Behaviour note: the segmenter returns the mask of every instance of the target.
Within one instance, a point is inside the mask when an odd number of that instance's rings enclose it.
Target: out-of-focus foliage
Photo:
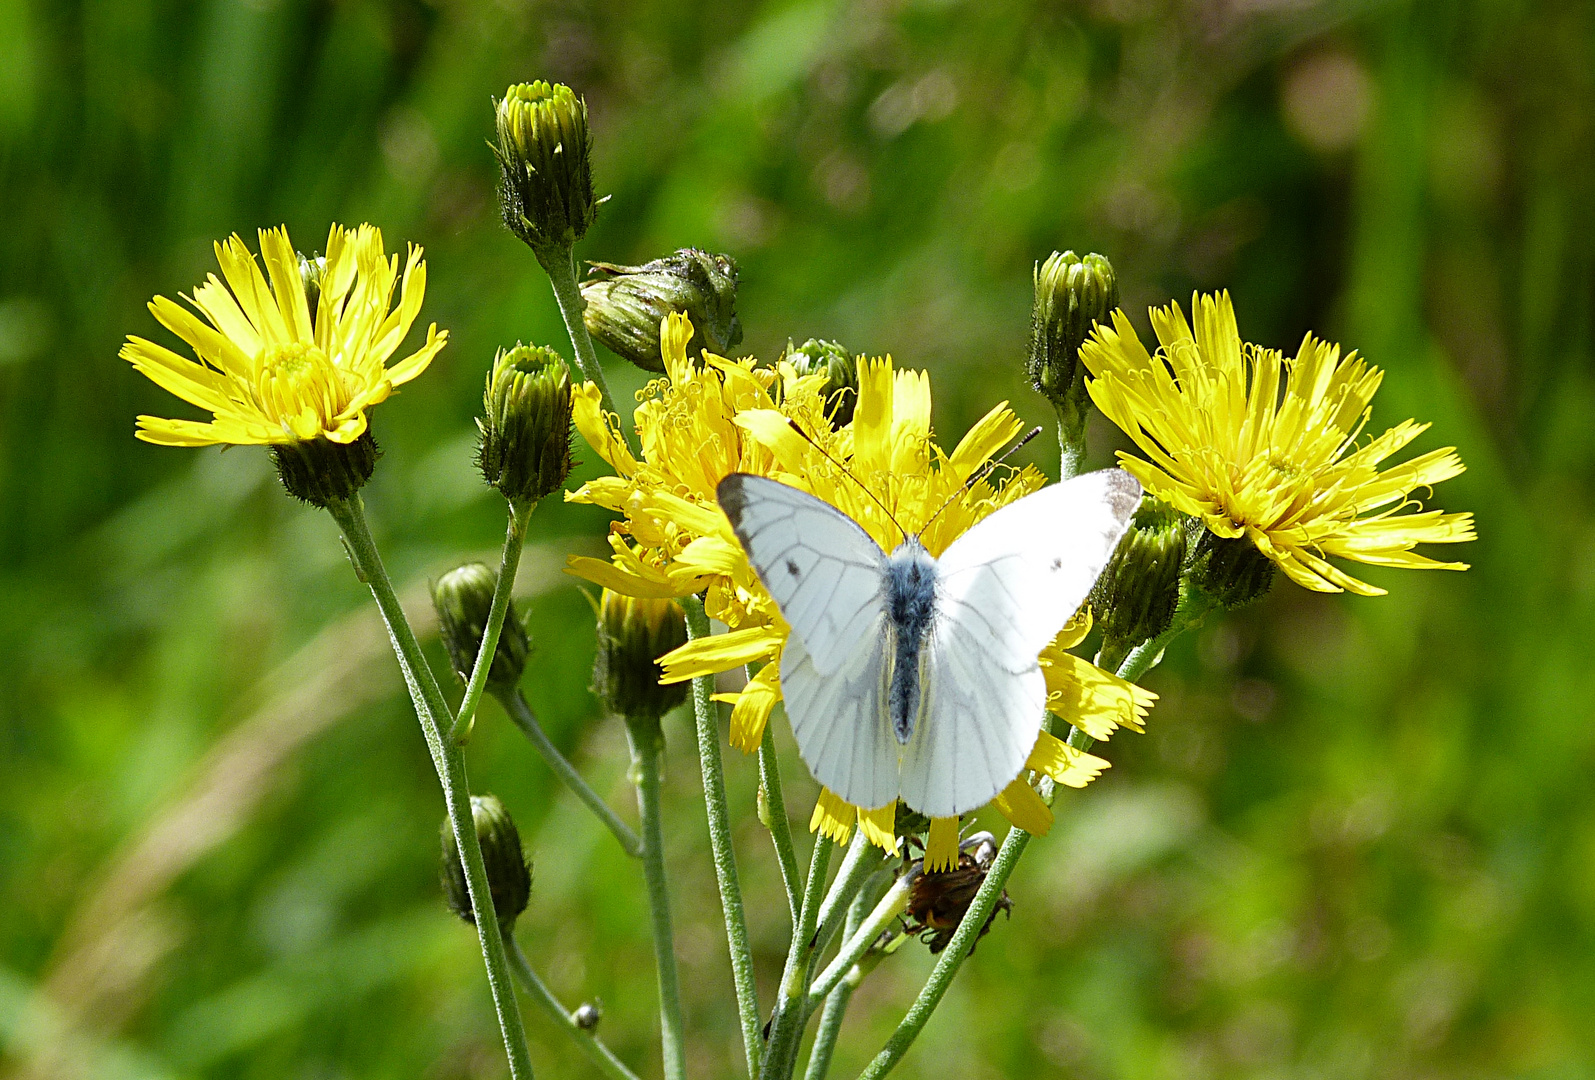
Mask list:
[[[504,1073],[475,939],[444,910],[437,888],[438,789],[394,663],[327,518],[282,496],[263,453],[165,450],[133,441],[134,413],[172,414],[173,401],[115,357],[124,333],[160,335],[142,303],[202,279],[214,238],[285,222],[299,238],[365,219],[428,248],[426,312],[454,335],[432,370],[375,417],[385,456],[365,494],[392,570],[424,613],[426,576],[497,548],[502,510],[472,469],[473,417],[495,348],[523,340],[567,348],[546,279],[495,213],[491,97],[516,80],[560,78],[588,96],[602,210],[578,255],[632,264],[690,245],[738,258],[746,351],[773,358],[787,341],[822,336],[932,370],[944,441],[1005,396],[1037,423],[1049,412],[1023,381],[1032,263],[1058,247],[1109,254],[1138,327],[1149,303],[1228,286],[1248,339],[1290,348],[1312,327],[1387,369],[1374,421],[1435,420],[1418,450],[1456,442],[1471,468],[1438,501],[1479,515],[1467,575],[1372,574],[1389,598],[1319,597],[1282,584],[1267,600],[1181,642],[1149,682],[1163,696],[1146,734],[1114,739],[1110,774],[1060,801],[1060,823],[1009,884],[1016,911],[985,940],[900,1073],[905,1076],[1237,1077],[1582,1076],[1595,1072],[1595,544],[1592,325],[1595,280],[1595,10],[1581,0],[1103,0],[1066,4],[817,0],[771,3],[292,0],[2,0],[0,24],[0,1070],[9,1077],[488,1077]],[[533,901],[518,926],[527,953],[569,1003],[602,998],[605,1037],[645,1075],[657,1075],[653,985],[640,874],[489,705],[469,751],[474,784],[511,808],[536,865]],[[623,734],[591,700],[592,609],[558,567],[569,550],[595,551],[604,515],[554,500],[537,511],[522,577],[534,646],[525,690],[553,735],[629,815]],[[688,729],[668,717],[667,836],[696,1074],[736,1075],[741,1056]],[[733,755],[729,777],[766,1003],[785,949],[783,893],[754,809],[755,768]],[[930,964],[917,946],[880,967],[854,1000],[834,1075],[851,1075],[891,1029]],[[589,1075],[571,1044],[531,1014],[540,1076]],[[804,816],[815,790],[786,743],[789,808]],[[617,363],[610,374],[623,401],[643,377]],[[1093,459],[1107,463],[1113,436],[1094,422]]]

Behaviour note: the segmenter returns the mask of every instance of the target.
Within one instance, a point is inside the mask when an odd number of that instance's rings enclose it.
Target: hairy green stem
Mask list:
[[[810,986],[808,995],[811,1006],[816,1005],[832,991],[865,954],[884,929],[906,909],[911,881],[910,876],[905,874],[897,879],[877,903],[872,911],[844,940],[837,955]]]
[[[564,1007],[530,966],[516,939],[511,935],[507,937],[508,955],[513,971],[530,997],[539,1004],[554,1022],[571,1036],[586,1055],[600,1071],[611,1080],[639,1080],[636,1076],[593,1031],[580,1025],[573,1014]]]
[[[848,1004],[866,972],[856,963],[834,990],[826,996],[807,1065],[804,1074],[804,1080],[823,1080],[828,1071]],[[869,897],[866,890],[861,890],[853,898],[849,905],[844,928],[844,941],[853,938],[868,907]]]
[[[664,860],[660,803],[660,764],[663,742],[656,719],[651,730],[633,730],[628,723],[628,735],[636,783],[643,852],[642,858],[648,894],[659,991],[663,1074],[666,1080],[685,1080],[684,1030],[677,965]]]
[[[615,406],[583,317],[586,304],[577,285],[573,250],[568,248],[561,252],[539,253],[539,259],[549,278],[575,353],[577,364],[584,378],[597,386],[603,411],[622,419]],[[627,434],[622,421],[621,435],[633,453],[637,452],[635,436]]]
[[[780,773],[770,724],[766,723],[758,753],[760,775],[768,821],[767,826],[770,830],[787,895],[791,920],[795,927],[799,914],[799,873],[790,823],[786,810]]]
[[[528,501],[512,501],[509,505],[509,520],[497,579],[487,621],[468,682],[453,724],[452,739],[461,745],[469,739],[474,723],[476,709],[486,685],[510,605],[514,582],[524,544],[528,521],[536,503]]]
[[[753,962],[735,859],[720,747],[718,705],[713,701],[714,681],[712,674],[693,678],[692,693],[712,855],[724,915],[739,1017],[750,1078],[758,1075],[760,1024]],[[682,600],[690,639],[696,640],[710,636],[710,624],[701,597],[689,596]]]
[[[472,812],[462,748],[447,737],[452,721],[448,705],[405,616],[398,597],[388,577],[366,521],[362,501],[357,493],[352,499],[328,504],[328,509],[343,532],[348,551],[360,578],[369,585],[385,623],[442,786],[452,830],[463,862],[478,937],[513,1080],[531,1080],[533,1075],[520,1013],[517,1005],[498,919],[495,913]]]
[[[842,913],[851,902],[864,882],[878,868],[882,856],[871,857],[873,848],[861,828],[857,828],[837,874],[820,907],[811,952],[815,957],[824,950],[838,927]]]
[[[760,1080],[785,1080],[791,1073],[806,1012],[805,989],[808,964],[834,842],[826,835],[817,838],[812,855],[799,916],[793,931],[772,1018],[769,1037],[760,1066]]]
[[[627,854],[638,858],[642,856],[642,843],[636,834],[608,805],[553,743],[540,724],[521,691],[517,689],[495,694],[509,716],[547,763],[566,785],[599,819],[615,837]]]
[[[999,850],[983,883],[923,988],[889,1040],[860,1076],[860,1080],[879,1080],[897,1064],[917,1037],[946,992],[963,961],[973,946],[1004,889],[1007,881],[1030,839],[1030,834],[1017,827],[1012,827]]]
[[[1060,451],[1060,482],[1069,480],[1078,475],[1083,466],[1086,450],[1086,421],[1089,414],[1089,406],[1083,409],[1068,398],[1055,403]]]

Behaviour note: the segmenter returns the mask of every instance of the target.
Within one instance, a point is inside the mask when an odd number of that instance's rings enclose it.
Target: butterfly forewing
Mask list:
[[[953,543],[940,559],[937,611],[925,649],[920,720],[903,756],[900,784],[905,802],[932,817],[954,816],[985,804],[1018,775],[1038,736],[1045,700],[1045,682],[1036,657],[1085,598],[1128,525],[1140,498],[1140,484],[1121,470],[1107,470],[1046,488],[989,515]]]
[[[718,500],[760,578],[794,632],[802,638],[817,674],[832,675],[866,637],[879,641],[878,622],[883,614],[883,552],[871,537],[852,519],[818,498],[776,481],[745,474],[730,474],[717,487]]]

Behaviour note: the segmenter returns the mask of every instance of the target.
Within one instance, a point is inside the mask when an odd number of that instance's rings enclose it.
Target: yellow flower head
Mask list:
[[[1381,471],[1378,465],[1429,427],[1409,420],[1358,446],[1382,372],[1354,354],[1307,334],[1295,358],[1241,341],[1228,293],[1193,296],[1194,330],[1177,303],[1150,312],[1160,349],[1149,355],[1122,311],[1114,311],[1112,328],[1100,325],[1080,354],[1091,375],[1089,394],[1103,413],[1130,436],[1148,460],[1120,452],[1121,463],[1149,493],[1202,520],[1216,537],[1247,539],[1296,583],[1317,591],[1379,595],[1385,591],[1350,576],[1326,560],[1328,555],[1375,565],[1465,570],[1467,564],[1438,562],[1412,552],[1414,545],[1474,540],[1472,514],[1423,511],[1411,493],[1457,475],[1465,469],[1454,448],[1439,449]]]
[[[299,260],[284,228],[259,231],[265,276],[238,235],[214,245],[225,283],[213,273],[187,299],[195,312],[159,295],[148,305],[158,321],[193,347],[198,363],[142,338],[131,335],[119,354],[147,377],[184,400],[215,413],[210,423],[138,416],[138,438],[161,445],[278,444],[322,438],[341,444],[353,443],[367,431],[366,409],[385,400],[394,388],[417,377],[446,342],[448,333],[430,326],[424,346],[389,369],[385,363],[401,344],[420,310],[427,276],[420,247],[410,246],[401,280],[397,256],[386,256],[380,231],[367,224],[351,230],[334,225],[329,233],[314,312],[311,308]],[[396,284],[400,288],[399,306],[389,310]]]
[[[939,555],[961,534],[992,511],[1040,488],[1045,478],[1033,468],[996,470],[969,486],[968,482],[1023,426],[1003,402],[983,417],[949,454],[932,439],[930,382],[923,372],[895,369],[890,358],[860,359],[858,400],[852,421],[834,431],[825,415],[825,372],[804,376],[784,360],[772,368],[704,353],[700,362],[685,355],[693,330],[687,317],[673,314],[661,324],[666,376],[643,389],[635,416],[643,460],[634,458],[617,432],[618,418],[602,414],[597,388],[589,383],[576,393],[575,425],[618,475],[593,480],[567,498],[604,506],[624,515],[611,529],[612,559],[571,558],[570,571],[620,593],[662,597],[704,592],[708,614],[728,625],[730,632],[693,641],[661,658],[666,683],[749,665],[761,665],[743,690],[719,698],[733,702],[731,742],[746,752],[757,750],[773,706],[781,697],[778,662],[789,630],[715,501],[718,482],[736,470],[766,476],[810,492],[851,516],[887,551],[918,530],[930,554]],[[1099,738],[1121,725],[1138,727],[1153,696],[1067,653],[1090,626],[1076,621],[1043,654],[1051,708]],[[881,846],[895,850],[894,804],[863,812],[823,789],[810,827],[845,840],[856,821]],[[1064,784],[1083,787],[1108,764],[1043,732],[1027,766]],[[1023,773],[995,802],[1012,820],[1036,834],[1048,829],[1052,814]],[[957,824],[953,819],[932,825],[932,868],[957,862]]]

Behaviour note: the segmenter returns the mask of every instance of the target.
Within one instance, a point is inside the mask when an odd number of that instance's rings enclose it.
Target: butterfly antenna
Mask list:
[[[815,449],[843,474],[854,480],[860,488],[888,517],[899,530],[905,541],[910,535],[883,501],[878,497],[854,474],[831,455],[793,420],[788,418],[788,426]]]
[[[920,531],[920,535],[954,502],[959,499],[1000,465],[1009,457],[1027,444],[1043,431],[1042,427],[1038,426],[1033,428],[1015,443],[999,457],[989,461],[973,472],[957,491],[950,495],[927,521]]]

